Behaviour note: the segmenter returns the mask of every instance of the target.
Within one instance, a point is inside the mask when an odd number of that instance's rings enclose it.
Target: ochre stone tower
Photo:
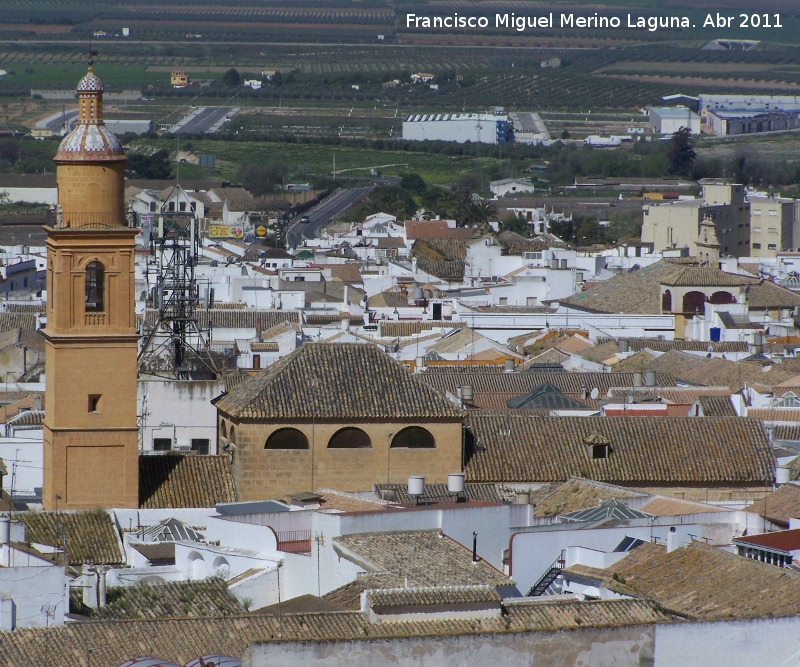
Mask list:
[[[48,254],[47,278],[46,377],[44,433],[44,475],[43,504],[46,509],[80,509],[100,507],[138,508],[138,436],[136,411],[138,339],[134,316],[134,261],[136,228],[128,227],[124,209],[124,154],[118,138],[104,127],[102,107],[103,85],[91,68],[77,86],[79,113],[77,126],[62,142],[56,155],[59,206],[54,227],[46,227]]]

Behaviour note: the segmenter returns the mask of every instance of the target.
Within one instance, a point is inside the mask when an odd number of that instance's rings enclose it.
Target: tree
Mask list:
[[[669,173],[676,175],[688,175],[696,155],[694,148],[690,128],[682,127],[672,135],[668,154],[669,164]]]
[[[413,173],[403,174],[401,181],[401,186],[402,188],[411,192],[416,195],[421,195],[426,190],[427,186],[423,178],[419,174]]]
[[[128,154],[128,158],[125,171],[127,176],[134,177],[152,179],[168,179],[173,174],[169,157],[169,152],[165,149],[161,149],[149,156],[135,153]]]
[[[492,203],[485,200],[476,200],[471,203],[471,222],[479,224],[485,223],[490,221],[497,220],[498,216],[498,208]]]
[[[527,237],[530,232],[529,222],[521,215],[510,213],[500,221],[500,230],[514,232],[522,236]]]
[[[223,84],[230,87],[239,86],[241,83],[241,76],[235,68],[231,68],[223,74],[222,81]]]

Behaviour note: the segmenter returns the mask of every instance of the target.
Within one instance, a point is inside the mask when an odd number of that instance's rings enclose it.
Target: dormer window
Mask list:
[[[104,265],[96,260],[87,265],[85,273],[85,308],[86,312],[102,312],[105,310],[104,303]]]
[[[607,459],[611,452],[610,441],[602,435],[596,432],[594,432],[582,440],[589,447],[589,454],[593,460]]]

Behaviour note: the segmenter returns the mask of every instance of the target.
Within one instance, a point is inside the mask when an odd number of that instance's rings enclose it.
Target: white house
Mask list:
[[[490,191],[497,197],[504,197],[511,194],[520,193],[534,193],[534,186],[531,181],[523,179],[516,179],[510,178],[490,182]]]

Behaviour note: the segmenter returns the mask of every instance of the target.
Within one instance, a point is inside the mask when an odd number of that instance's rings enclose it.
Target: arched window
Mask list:
[[[224,419],[221,423],[220,434],[222,438],[226,438],[227,440],[227,428]]]
[[[235,435],[235,428],[232,424],[230,431],[230,435],[229,442],[233,444],[235,444],[236,440]]]
[[[417,426],[412,426],[400,430],[394,437],[391,442],[391,448],[435,448],[435,440],[432,434],[424,428]]]
[[[683,298],[683,305],[682,312],[686,315],[693,315],[696,311],[701,314],[704,312],[704,304],[706,300],[706,296],[704,293],[697,291],[689,291]]]
[[[88,312],[102,312],[105,310],[104,299],[104,268],[103,264],[97,261],[92,261],[87,266],[85,273],[85,310]]]
[[[712,294],[710,300],[709,300],[711,304],[730,304],[735,303],[736,299],[730,292],[724,291],[717,291]]]
[[[666,313],[671,312],[672,308],[672,296],[670,290],[666,290],[662,296],[662,313]]]
[[[309,449],[309,444],[308,439],[303,432],[293,428],[281,428],[272,433],[268,438],[265,444],[265,449],[285,450],[300,449]]]
[[[336,432],[331,438],[328,443],[328,448],[372,448],[371,440],[367,433],[360,429],[352,427],[346,427]]]

